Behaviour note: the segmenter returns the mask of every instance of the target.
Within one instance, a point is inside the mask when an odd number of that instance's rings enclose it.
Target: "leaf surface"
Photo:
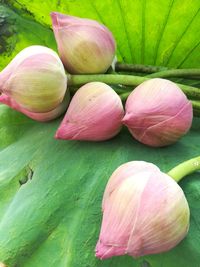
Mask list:
[[[176,144],[166,148],[154,149],[135,142],[125,128],[116,138],[109,141],[100,143],[69,141],[57,141],[53,137],[61,119],[43,124],[31,120],[1,104],[0,110],[0,260],[12,267],[39,267],[50,266],[69,267],[168,267],[197,267],[200,262],[200,203],[200,184],[199,173],[194,174],[183,180],[180,184],[186,194],[191,210],[191,223],[188,235],[176,248],[166,253],[134,259],[128,256],[119,257],[101,261],[94,257],[94,250],[98,237],[101,220],[101,199],[107,180],[115,169],[122,163],[133,160],[143,160],[155,163],[161,169],[166,172],[180,162],[200,154],[200,119],[195,119],[191,131]],[[128,0],[62,1],[17,0],[19,1],[6,1],[0,5],[0,53],[0,67],[3,68],[14,56],[17,52],[28,45],[37,44],[46,45],[56,50],[56,45],[51,28],[49,15],[50,11],[57,11],[83,17],[93,18],[107,25],[113,32],[118,44],[118,58],[126,62],[162,65],[173,67],[200,67],[199,55],[200,50],[199,39],[197,34],[200,24],[200,17],[199,12],[200,2],[196,0],[189,1],[167,0],[128,1]]]

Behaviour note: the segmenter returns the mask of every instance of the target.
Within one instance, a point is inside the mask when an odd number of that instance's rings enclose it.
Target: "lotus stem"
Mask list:
[[[200,101],[198,101],[192,100],[191,103],[192,101],[192,105],[195,110],[200,110]]]
[[[200,170],[200,156],[193,158],[182,163],[178,165],[169,171],[168,174],[170,176],[177,182],[178,182],[183,178],[188,175],[196,171]]]
[[[118,62],[115,65],[115,69],[116,71],[129,72],[134,72],[147,73],[151,73],[160,72],[168,69],[167,67],[157,66],[148,65],[136,64],[130,64]]]
[[[77,86],[82,85],[86,83],[96,81],[103,82],[107,83],[111,85],[117,84],[131,86],[137,86],[143,82],[148,80],[151,78],[142,77],[138,76],[126,75],[103,74],[87,75],[73,75],[67,74],[68,80],[68,84],[72,86]],[[177,83],[176,83],[182,90],[187,96],[189,98],[193,99],[200,100],[200,89],[190,86]]]
[[[150,74],[144,77],[153,78],[166,78],[179,77],[183,78],[194,77],[200,77],[200,69],[171,69],[167,70],[166,70]]]

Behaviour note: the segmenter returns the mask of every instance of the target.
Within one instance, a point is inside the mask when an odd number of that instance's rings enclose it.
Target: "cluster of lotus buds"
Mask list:
[[[115,56],[116,45],[112,33],[103,25],[93,20],[85,19],[65,15],[55,12],[51,13],[53,29],[58,47],[60,57],[51,49],[41,46],[31,46],[21,51],[0,74],[0,102],[6,104],[33,119],[40,121],[48,121],[56,118],[66,111],[69,101],[69,91],[67,87],[67,77],[65,71],[72,73],[104,73],[112,63]],[[142,143],[156,147],[165,146],[174,143],[190,129],[193,115],[191,103],[177,85],[170,81],[162,79],[151,79],[141,84],[131,93],[126,102],[125,109],[125,117],[121,100],[112,88],[103,83],[95,82],[87,84],[80,88],[72,99],[66,114],[55,136],[59,139],[100,141],[112,138],[119,132],[123,124],[128,128],[133,137]]]
[[[58,48],[59,55],[47,47],[36,45],[24,49],[0,72],[0,102],[7,105],[16,110],[35,120],[45,122],[56,118],[67,111],[55,135],[56,139],[99,141],[108,140],[119,133],[123,125],[127,126],[133,137],[140,142],[155,147],[165,146],[173,143],[187,133],[191,126],[193,115],[191,103],[176,84],[164,79],[152,79],[144,82],[134,89],[127,99],[124,110],[122,102],[118,94],[108,85],[98,81],[87,83],[77,90],[70,103],[69,89],[67,87],[67,76],[65,71],[72,74],[90,74],[105,73],[111,65],[115,57],[116,45],[113,35],[105,26],[93,20],[74,17],[55,12],[51,13],[53,29]],[[185,236],[189,227],[189,206],[182,190],[174,180],[151,163],[134,161],[124,164],[113,173],[108,183],[104,194],[102,206],[103,217],[99,240],[96,246],[96,256],[102,259],[127,254],[135,257],[167,251],[177,245]]]

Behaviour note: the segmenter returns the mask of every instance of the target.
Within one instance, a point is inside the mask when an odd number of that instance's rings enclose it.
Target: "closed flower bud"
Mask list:
[[[168,145],[174,143],[190,129],[193,117],[192,106],[191,102],[187,99],[185,95],[176,84],[168,80],[156,78],[144,82],[135,89],[129,96],[126,103],[126,113],[123,122],[128,128],[134,138],[143,143],[152,146],[159,147]]]
[[[72,99],[68,109],[64,118],[59,128],[56,133],[56,139],[81,140],[100,141],[109,139],[116,135],[120,130],[122,125],[121,121],[124,113],[122,103],[120,98],[113,89],[109,86],[103,83],[99,82],[91,82],[81,87],[76,93]]]
[[[12,108],[13,109],[18,111],[22,113],[28,117],[33,119],[34,120],[38,121],[43,122],[49,121],[57,118],[65,112],[69,103],[69,91],[67,91],[66,95],[61,103],[54,109],[48,112],[41,113],[31,112],[22,107],[14,100],[8,96],[4,94],[3,93],[0,97],[0,103],[5,104]]]
[[[67,86],[67,81],[63,65],[57,54],[52,50],[46,47],[40,46],[30,46],[21,51],[0,74],[0,91],[8,96],[23,108],[30,112],[39,113],[46,113],[56,108],[63,100]]]
[[[64,15],[56,12],[52,12],[51,14],[53,29],[56,40],[58,46],[58,50],[63,63],[65,66],[67,71],[71,73],[102,73],[106,72],[110,65],[111,65],[115,55],[115,50],[116,50],[114,37],[110,31],[104,26],[97,22],[93,20]]]
[[[104,194],[103,203],[103,219],[99,239],[96,248],[96,256],[102,259],[127,254],[136,257],[168,251],[178,244],[186,236],[189,226],[189,209],[187,201],[181,188],[171,177],[161,171],[153,164],[141,161],[133,161],[122,165],[113,173],[108,183]]]

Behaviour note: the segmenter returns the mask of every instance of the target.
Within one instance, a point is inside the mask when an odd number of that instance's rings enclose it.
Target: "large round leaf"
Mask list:
[[[0,109],[0,225],[0,261],[4,262],[13,267],[55,267],[96,267],[140,267],[197,267],[200,262],[200,203],[200,180],[198,174],[194,174],[180,183],[189,202],[191,213],[191,223],[190,230],[186,238],[174,249],[167,253],[135,259],[127,256],[101,261],[95,258],[94,253],[95,244],[98,238],[101,219],[101,199],[107,180],[116,167],[125,162],[132,160],[146,160],[154,163],[165,172],[180,162],[187,159],[198,155],[200,151],[200,120],[196,119],[189,134],[176,144],[167,148],[157,149],[150,148],[135,141],[125,129],[121,132],[119,136],[110,141],[99,143],[54,140],[53,136],[61,120],[43,124],[33,121],[1,104]],[[134,1],[122,0],[67,1],[11,0],[1,4],[0,9],[0,48],[1,56],[0,67],[3,68],[20,49],[32,44],[41,44],[57,49],[50,25],[49,11],[55,11],[96,19],[104,23],[113,31],[118,43],[118,58],[127,62],[163,65],[173,67],[200,67],[198,58],[200,50],[198,34],[200,23],[200,1],[159,0]]]

